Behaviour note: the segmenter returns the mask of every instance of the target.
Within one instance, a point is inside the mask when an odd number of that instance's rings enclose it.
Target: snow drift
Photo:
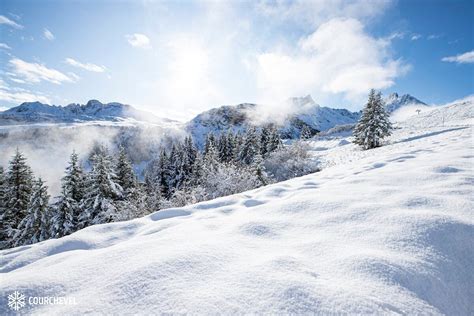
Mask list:
[[[344,137],[311,142],[315,152],[327,167],[321,172],[239,194],[181,208],[163,210],[137,220],[90,227],[66,237],[0,252],[0,314],[9,314],[5,296],[16,290],[30,296],[59,296],[74,297],[78,305],[26,306],[22,312],[42,314],[80,314],[87,313],[132,314],[136,313],[251,314],[429,314],[472,315],[474,291],[474,209],[473,130],[472,117],[463,125],[435,124],[431,127],[413,122],[397,130],[386,146],[368,151],[360,151]],[[458,106],[445,110],[452,114],[463,107]],[[458,121],[454,113],[451,118]]]

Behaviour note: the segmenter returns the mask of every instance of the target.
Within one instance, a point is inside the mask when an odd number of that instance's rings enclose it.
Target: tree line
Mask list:
[[[26,157],[17,149],[6,171],[0,166],[0,249],[30,244],[45,240],[64,236],[91,225],[133,219],[164,208],[181,206],[241,192],[279,181],[317,171],[317,163],[312,161],[304,144],[298,141],[284,147],[276,127],[269,126],[258,129],[252,127],[242,133],[229,132],[218,135],[208,134],[203,149],[198,151],[190,135],[182,141],[175,140],[168,149],[162,148],[158,156],[148,163],[144,171],[143,181],[139,181],[130,161],[125,148],[121,147],[113,153],[103,146],[96,150],[86,162],[80,161],[79,156],[76,152],[72,153],[62,179],[59,195],[53,198],[49,195],[47,185],[40,177],[36,178],[27,163]]]

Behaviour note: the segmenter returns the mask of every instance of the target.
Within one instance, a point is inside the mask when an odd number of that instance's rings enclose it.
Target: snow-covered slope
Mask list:
[[[408,94],[405,94],[399,97],[398,93],[392,93],[384,100],[386,105],[386,109],[391,113],[390,117],[393,122],[398,122],[406,120],[409,117],[428,110],[432,110],[432,107],[423,102],[416,98]]]
[[[302,98],[294,98],[288,101],[292,109],[282,122],[276,122],[279,127],[281,134],[284,138],[298,138],[303,127],[308,126],[315,133],[329,129],[337,125],[355,123],[359,117],[359,113],[351,112],[345,109],[335,109],[321,106],[315,103],[311,96],[307,96]],[[260,114],[260,105],[246,103],[233,106],[224,106],[207,111],[200,114],[186,124],[187,131],[191,133],[198,145],[202,145],[206,134],[211,132],[217,134],[229,130],[238,131],[242,131],[253,125],[259,126],[263,122],[257,122]],[[264,123],[275,123],[271,119]]]
[[[472,117],[462,125],[449,125],[459,119],[455,107],[447,110],[451,114],[444,124],[409,124],[396,130],[386,146],[368,151],[360,151],[344,136],[312,141],[314,151],[325,163],[321,172],[236,195],[181,208],[164,210],[134,221],[94,226],[60,239],[0,252],[0,314],[9,314],[5,296],[16,289],[29,296],[64,296],[75,299],[77,305],[25,306],[24,312],[52,315],[95,313],[106,314],[342,314],[474,315],[474,214],[473,169],[474,153]]]
[[[0,125],[8,125],[26,123],[39,123],[50,122],[61,123],[91,121],[123,121],[127,119],[157,123],[169,123],[170,121],[166,119],[159,118],[150,113],[137,110],[131,106],[115,102],[104,104],[96,100],[91,100],[84,105],[76,104],[72,104],[65,106],[57,106],[45,104],[38,102],[26,102],[16,107],[12,108],[0,113]]]
[[[474,117],[474,94],[465,98],[451,102],[443,106],[431,107],[429,111],[422,112],[418,115],[416,114],[408,118],[403,125],[423,126],[427,127],[432,126],[455,125],[459,125],[472,124]]]

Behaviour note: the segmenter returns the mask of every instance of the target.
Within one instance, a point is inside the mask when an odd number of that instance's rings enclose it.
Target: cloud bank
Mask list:
[[[308,36],[300,39],[295,49],[291,51],[279,51],[267,52],[257,56],[257,82],[263,98],[267,102],[278,99],[282,100],[290,96],[301,96],[307,94],[311,91],[320,94],[343,94],[348,100],[357,101],[366,95],[369,88],[384,89],[393,85],[396,78],[408,71],[409,67],[403,61],[392,58],[389,52],[390,41],[386,39],[378,39],[371,36],[364,30],[364,26],[359,20],[353,19],[336,18],[324,23]]]
[[[75,82],[77,78],[73,75],[67,75],[55,69],[49,68],[44,65],[36,63],[30,63],[22,60],[18,58],[13,58],[8,62],[12,69],[12,76],[25,82],[32,83],[38,83],[42,81],[47,81],[56,84],[61,84],[64,82]]]
[[[105,71],[106,69],[106,67],[105,66],[101,66],[91,63],[82,63],[72,58],[66,58],[65,61],[68,64],[72,66],[86,70],[92,72],[98,72],[100,73]]]
[[[0,15],[0,24],[4,24],[18,29],[23,29],[23,26],[8,18],[2,15]]]
[[[447,62],[452,62],[460,64],[474,63],[474,50],[468,52],[461,54],[460,54],[453,56],[445,57],[441,59],[442,61]]]

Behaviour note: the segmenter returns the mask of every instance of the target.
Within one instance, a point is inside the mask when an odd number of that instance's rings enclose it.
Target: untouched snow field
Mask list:
[[[173,313],[210,314],[262,314],[421,314],[474,315],[474,145],[471,102],[465,118],[453,114],[440,125],[423,113],[396,130],[386,146],[362,152],[349,142],[351,137],[334,136],[311,142],[312,151],[322,162],[324,169],[320,172],[239,194],[181,208],[163,210],[137,220],[90,227],[66,237],[0,252],[0,314],[12,313],[6,305],[6,296],[17,289],[27,296],[63,296],[75,298],[77,305],[26,306],[21,312],[49,315],[95,313],[118,314],[152,314]],[[459,108],[445,110],[452,114]]]

